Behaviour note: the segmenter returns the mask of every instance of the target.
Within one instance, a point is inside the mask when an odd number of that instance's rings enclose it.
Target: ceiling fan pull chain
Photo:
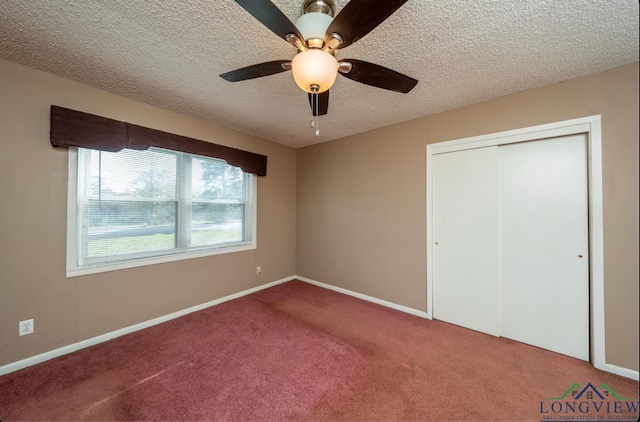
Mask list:
[[[314,114],[315,122],[315,136],[318,137],[320,133],[319,128],[319,95],[317,92],[313,94],[315,100],[314,103],[315,110]]]

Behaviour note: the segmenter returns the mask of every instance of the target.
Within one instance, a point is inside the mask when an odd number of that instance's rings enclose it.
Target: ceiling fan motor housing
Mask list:
[[[333,19],[335,8],[334,4],[332,0],[306,0],[303,6],[303,15],[296,21],[295,25],[298,29],[303,37],[308,48],[323,48],[324,44],[324,39],[326,31]]]

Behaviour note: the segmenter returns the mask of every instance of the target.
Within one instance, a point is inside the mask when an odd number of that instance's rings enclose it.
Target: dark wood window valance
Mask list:
[[[267,160],[266,156],[212,143],[131,124],[107,118],[52,105],[51,114],[50,143],[54,146],[68,146],[115,152],[125,149],[145,150],[151,147],[157,147],[199,155],[223,159],[232,166],[240,167],[243,171],[261,176],[266,176]]]

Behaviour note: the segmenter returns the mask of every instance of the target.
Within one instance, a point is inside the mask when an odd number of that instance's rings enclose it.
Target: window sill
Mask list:
[[[245,244],[234,246],[221,248],[183,252],[152,257],[103,264],[89,265],[66,269],[66,277],[69,278],[99,273],[158,264],[203,257],[231,253],[257,249],[255,242],[249,242]]]

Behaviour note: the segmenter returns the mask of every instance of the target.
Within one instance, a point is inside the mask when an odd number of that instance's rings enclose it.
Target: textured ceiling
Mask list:
[[[366,60],[398,71],[421,81],[408,95],[370,87],[339,76],[331,91],[329,114],[320,118],[321,137],[315,137],[310,125],[311,113],[306,94],[295,85],[290,72],[230,84],[217,76],[221,73],[261,62],[294,57],[295,49],[269,31],[232,0],[171,0],[0,0],[0,57],[14,61],[118,94],[296,148],[338,138],[392,124],[638,61],[638,0],[411,0],[359,42],[337,53],[337,57]],[[272,1],[294,22],[300,16],[302,0],[276,0]],[[348,0],[336,0],[336,9],[339,13]]]

